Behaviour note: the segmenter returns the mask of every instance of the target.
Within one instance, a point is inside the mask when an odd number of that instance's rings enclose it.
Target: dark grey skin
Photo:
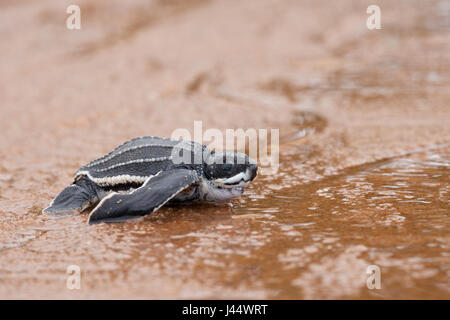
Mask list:
[[[257,164],[243,153],[211,151],[203,145],[194,142],[154,137],[139,137],[126,142],[108,154],[81,167],[75,174],[73,183],[62,191],[43,212],[52,214],[77,213],[93,208],[88,219],[90,224],[102,222],[117,222],[142,216],[154,212],[167,203],[189,203],[198,200],[225,202],[243,195],[244,189],[257,175]]]

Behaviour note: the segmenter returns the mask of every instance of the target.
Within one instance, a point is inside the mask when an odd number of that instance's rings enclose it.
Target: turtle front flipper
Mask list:
[[[49,207],[45,208],[42,212],[52,214],[59,214],[80,213],[94,204],[98,202],[97,186],[91,181],[87,177],[83,177],[77,181],[73,184],[67,187],[61,192],[60,192],[51,203]]]
[[[156,175],[148,178],[142,186],[128,194],[118,193],[113,193],[105,197],[90,214],[89,219],[89,224],[104,222],[119,222],[125,220],[139,217],[154,212],[182,191],[199,180],[199,177],[196,171],[187,169],[174,169],[166,171],[161,171]]]

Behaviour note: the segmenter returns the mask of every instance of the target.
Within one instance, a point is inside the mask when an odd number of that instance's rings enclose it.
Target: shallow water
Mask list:
[[[267,189],[278,188],[281,178],[262,178],[250,187],[246,196],[231,206],[200,205],[165,208],[155,215],[131,222],[90,226],[86,224],[87,215],[61,218],[50,217],[33,212],[18,217],[2,218],[2,233],[0,248],[3,289],[45,282],[50,288],[64,285],[64,270],[70,265],[80,265],[83,277],[81,296],[120,296],[140,296],[142,290],[151,297],[198,298],[224,297],[265,298],[441,298],[449,296],[448,277],[449,255],[450,149],[448,145],[429,150],[350,168],[338,175],[268,193]],[[377,265],[381,268],[382,290],[369,290],[366,286],[368,265]],[[288,154],[282,160],[290,164],[279,175],[295,175],[296,156]],[[19,269],[13,262],[19,254],[22,261]]]

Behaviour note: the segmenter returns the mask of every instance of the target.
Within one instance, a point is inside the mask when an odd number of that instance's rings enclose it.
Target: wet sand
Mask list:
[[[339,1],[339,6],[329,1],[148,1],[81,1],[82,29],[76,32],[65,29],[67,1],[21,1],[0,1],[0,83],[0,251],[0,298],[274,298],[278,299],[359,298],[449,299],[450,111],[450,16],[444,1],[380,1],[383,29],[370,31],[366,27],[368,1]],[[233,202],[233,206],[200,205],[163,208],[157,214],[125,223],[87,226],[87,214],[70,217],[52,217],[39,213],[63,187],[70,183],[76,169],[132,137],[146,135],[168,136],[177,128],[193,129],[193,120],[203,120],[203,128],[281,128],[280,169],[276,175],[259,175],[242,199]],[[79,291],[66,289],[67,266],[80,265],[83,285]],[[368,290],[366,269],[370,264],[381,267],[381,290]]]

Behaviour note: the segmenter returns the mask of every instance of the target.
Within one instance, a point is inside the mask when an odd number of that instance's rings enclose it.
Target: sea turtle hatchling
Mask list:
[[[230,152],[215,152],[200,144],[189,141],[147,136],[133,139],[122,144],[108,154],[81,167],[75,174],[73,183],[64,189],[43,212],[55,214],[73,212],[80,213],[90,208],[94,208],[89,215],[89,223],[108,222],[115,222],[146,215],[157,210],[168,202],[188,203],[197,200],[224,202],[241,196],[246,185],[256,177],[258,165],[244,153]]]

